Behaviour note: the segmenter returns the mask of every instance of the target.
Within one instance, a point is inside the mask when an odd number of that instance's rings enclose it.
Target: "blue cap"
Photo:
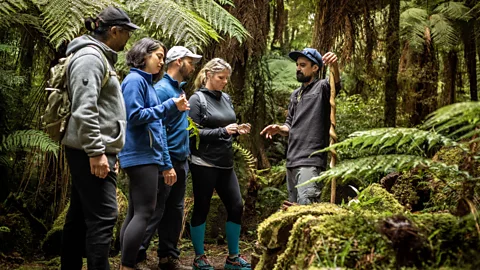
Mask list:
[[[297,61],[298,58],[302,56],[307,58],[316,64],[320,67],[322,67],[323,63],[322,55],[315,49],[311,48],[306,48],[301,51],[294,51],[289,53],[289,56],[292,60]]]

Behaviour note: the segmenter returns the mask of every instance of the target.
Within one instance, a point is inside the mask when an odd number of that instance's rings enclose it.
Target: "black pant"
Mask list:
[[[238,181],[233,169],[221,169],[212,167],[208,167],[191,164],[190,167],[192,176],[194,199],[194,207],[191,222],[191,226],[195,227],[203,224],[206,220],[209,211],[211,198],[215,189],[226,208],[228,216],[227,220],[241,225],[241,219],[243,212],[243,204]]]
[[[98,178],[90,172],[90,164],[88,155],[82,150],[66,148],[66,157],[70,168],[72,181],[70,203],[63,230],[61,262],[61,269],[70,270],[82,269],[82,255],[85,249],[87,260],[88,270],[99,269],[110,269],[108,258],[113,230],[118,214],[116,196],[116,174],[112,171],[110,171],[105,179]],[[116,155],[107,155],[109,162],[109,167],[113,170],[116,159]]]
[[[179,258],[180,252],[177,246],[182,228],[183,217],[184,213],[184,201],[188,168],[188,162],[186,161],[173,161],[173,165],[177,176],[177,181],[171,186],[166,185],[162,174],[161,173],[158,179],[157,203],[155,211],[148,225],[140,252],[145,252],[149,245],[157,229],[158,229],[159,243],[157,253],[160,258],[171,256],[175,258]]]
[[[152,164],[129,167],[125,169],[130,181],[128,213],[122,227],[120,237],[122,257],[122,265],[133,268],[135,266],[136,258],[147,228],[148,223],[152,216],[155,209],[156,204],[159,169],[158,165]]]

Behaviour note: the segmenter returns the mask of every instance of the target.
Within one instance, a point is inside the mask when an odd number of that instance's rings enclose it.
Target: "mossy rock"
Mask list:
[[[275,254],[275,262],[272,267],[272,257],[264,256],[255,269],[319,269],[311,267],[318,267],[335,264],[340,267],[366,269],[393,269],[399,267],[414,267],[418,264],[410,265],[398,265],[399,251],[398,247],[394,247],[392,240],[382,233],[382,226],[395,215],[391,213],[379,213],[375,211],[360,210],[362,211],[346,211],[333,215],[313,215],[307,214],[298,218],[293,226],[284,252]],[[450,214],[412,214],[406,213],[404,218],[409,220],[417,231],[416,235],[420,241],[424,241],[419,246],[428,252],[427,256],[417,256],[422,260],[418,262],[420,269],[437,269],[441,267],[464,267],[464,269],[479,269],[480,263],[477,259],[480,251],[480,242],[473,219],[460,219]]]
[[[274,214],[261,223],[258,227],[258,240],[257,242],[259,247],[254,256],[259,259],[254,269],[273,269],[276,262],[277,257],[284,252],[290,235],[290,231],[297,220],[303,216],[308,215],[314,216],[327,215],[334,215],[346,212],[348,211],[333,204],[325,203],[319,203],[319,204],[292,206],[284,211],[280,211]]]
[[[358,199],[358,207],[364,210],[368,210],[373,211],[379,213],[383,212],[396,213],[401,213],[405,212],[405,208],[395,199],[395,197],[380,185],[375,183],[371,185],[366,188],[359,194]],[[352,204],[352,207],[355,208],[355,204]]]
[[[67,204],[65,208],[55,221],[52,227],[47,234],[41,243],[41,247],[47,256],[60,255],[61,247],[61,241],[63,229],[65,222],[66,215],[69,208],[69,204]],[[112,246],[111,251],[111,255],[116,255],[120,250],[120,230],[127,213],[128,205],[128,201],[126,197],[121,190],[117,188],[117,196],[118,218],[113,230],[113,236],[111,244]]]
[[[61,213],[56,219],[52,227],[44,238],[41,243],[41,247],[43,251],[47,256],[56,255],[60,255],[62,234],[66,216],[69,208],[69,203],[67,203],[65,207]]]
[[[316,216],[323,215],[333,215],[347,211],[333,204],[325,203],[318,203],[320,204],[305,205],[301,205],[289,207],[286,211],[280,211],[274,214],[261,223],[258,227],[258,240],[261,245],[269,249],[273,249],[281,247],[286,243],[289,236],[289,232],[296,220],[305,215],[312,215]]]

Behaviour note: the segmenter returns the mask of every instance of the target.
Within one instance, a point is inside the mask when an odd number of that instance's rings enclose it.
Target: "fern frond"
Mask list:
[[[478,133],[478,129],[480,125],[480,102],[465,102],[461,103],[457,103],[443,107],[437,110],[430,115],[425,122],[422,128],[425,129],[433,129],[437,132],[445,135],[445,136],[459,140],[470,137]]]
[[[458,44],[459,40],[458,33],[453,26],[449,20],[442,14],[434,14],[430,16],[431,32],[432,38],[437,46],[450,48],[454,47]]]
[[[36,28],[40,33],[45,34],[45,30],[42,27],[42,22],[40,18],[36,16],[34,16],[30,14],[20,13],[15,13],[17,14],[12,14],[4,16],[0,16],[0,29],[5,29],[10,28],[16,25],[18,25]]]
[[[426,131],[414,128],[380,128],[366,131],[358,131],[350,135],[348,139],[321,150],[314,152],[312,155],[322,152],[329,151],[332,149],[353,151],[366,150],[379,152],[384,149],[393,148],[397,151],[405,149],[406,153],[416,150],[421,147],[423,149],[429,150],[434,146],[452,146],[457,144],[452,140],[440,134],[430,131]]]
[[[441,162],[437,162],[430,159],[412,155],[377,155],[379,156],[374,156],[345,161],[334,167],[326,171],[319,176],[311,179],[304,184],[312,182],[328,181],[334,178],[339,179],[346,183],[350,180],[357,180],[366,178],[375,173],[386,173],[392,170],[401,171],[406,171],[416,168],[420,168],[433,173],[437,176],[460,176],[469,179],[470,175],[466,172],[458,169],[457,165],[451,166]],[[362,183],[366,185],[369,183]]]
[[[140,3],[140,8],[142,11],[141,16],[144,18],[145,22],[150,22],[150,25],[154,25],[162,31],[167,37],[172,37],[176,43],[182,42],[188,47],[192,46],[207,45],[211,39],[215,40],[219,40],[220,38],[219,34],[212,28],[208,22],[193,11],[188,9],[181,5],[177,1],[167,0],[148,0]]]
[[[249,35],[248,31],[244,28],[240,21],[237,19],[213,0],[181,0],[183,1],[178,1],[180,6],[181,5],[190,10],[194,11],[207,21],[214,29],[220,32],[238,40],[239,42],[243,42]],[[231,1],[222,1],[228,3]]]
[[[221,5],[226,5],[230,6],[235,7],[234,2],[231,0],[217,0],[217,2]]]
[[[454,20],[463,20],[467,21],[472,18],[471,14],[469,14],[470,8],[465,5],[465,3],[461,2],[447,1],[445,2],[440,4],[434,9],[434,13],[440,14],[444,14],[447,18]]]
[[[30,149],[35,148],[42,152],[48,152],[52,153],[57,156],[59,149],[59,145],[55,142],[45,133],[41,131],[37,130],[21,130],[13,133],[7,136],[3,136],[0,145],[0,153],[14,152],[21,149]]]
[[[28,6],[26,2],[22,0],[4,0],[0,2],[0,18],[4,17],[5,16],[14,15],[20,11],[27,9]]]
[[[242,146],[238,143],[237,142],[233,142],[232,145],[233,149],[239,152],[244,160],[248,166],[249,170],[253,173],[255,172],[256,168],[256,160],[251,152],[247,149]]]
[[[83,0],[70,1],[62,0],[53,0],[47,1],[33,0],[42,12],[43,19],[43,26],[49,34],[48,38],[53,45],[57,48],[64,42],[72,39],[77,35],[83,26],[84,18],[98,14],[104,8],[115,3],[111,0],[95,0],[97,1]]]

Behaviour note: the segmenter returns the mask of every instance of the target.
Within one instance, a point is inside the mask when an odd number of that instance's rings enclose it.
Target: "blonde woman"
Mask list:
[[[222,91],[226,85],[231,74],[231,66],[221,58],[216,58],[209,61],[198,74],[195,83],[197,90],[189,101],[191,108],[189,115],[199,127],[200,135],[200,142],[197,150],[195,139],[191,141],[191,162],[190,167],[193,181],[194,207],[191,222],[191,236],[196,255],[193,264],[193,269],[214,269],[210,264],[204,252],[204,244],[205,224],[210,206],[210,200],[215,189],[225,206],[228,214],[226,225],[226,231],[229,253],[225,263],[225,269],[251,269],[250,265],[243,256],[239,255],[239,240],[243,205],[238,181],[233,168],[233,159],[232,142],[233,136],[250,133],[250,124],[236,124],[236,116],[229,96]]]

